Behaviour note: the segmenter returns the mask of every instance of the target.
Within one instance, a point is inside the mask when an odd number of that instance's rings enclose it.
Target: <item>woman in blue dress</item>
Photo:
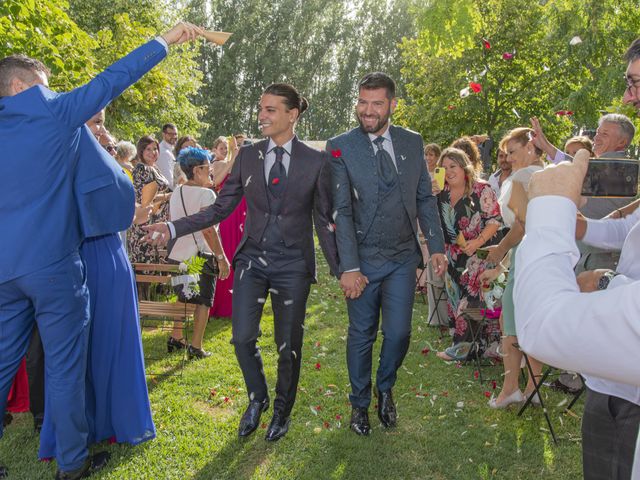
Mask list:
[[[119,443],[137,444],[155,437],[155,427],[152,419],[145,374],[140,332],[135,278],[125,250],[117,233],[86,239],[80,250],[86,269],[87,285],[89,290],[91,322],[89,337],[86,398],[86,412],[89,428],[88,445],[109,439]],[[45,418],[40,437],[39,458],[54,457],[56,452],[55,427],[48,416],[45,398]],[[94,118],[87,124],[98,139],[105,129],[95,125]]]

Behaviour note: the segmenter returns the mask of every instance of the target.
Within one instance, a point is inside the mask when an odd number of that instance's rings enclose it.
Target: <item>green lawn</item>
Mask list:
[[[433,353],[445,345],[436,330],[426,326],[426,305],[417,299],[414,311],[412,342],[394,390],[400,422],[396,430],[383,430],[372,407],[370,415],[374,432],[367,438],[358,437],[349,430],[348,379],[345,356],[347,320],[345,305],[336,281],[329,278],[323,264],[319,285],[314,286],[309,300],[300,388],[289,435],[272,445],[263,439],[272,410],[263,415],[263,425],[249,440],[238,440],[235,429],[248,401],[241,375],[230,342],[230,320],[216,318],[209,323],[204,347],[214,353],[209,359],[190,362],[180,376],[152,377],[148,384],[158,435],[156,439],[140,446],[104,445],[113,455],[107,468],[92,478],[101,479],[358,479],[370,478],[413,479],[573,479],[582,477],[579,417],[561,414],[565,395],[544,391],[560,445],[554,445],[540,409],[530,410],[521,418],[516,417],[517,410],[493,411],[488,408],[486,395],[492,392],[491,381],[481,385],[474,378],[474,367],[443,363]],[[30,414],[18,415],[0,442],[0,463],[7,463],[13,479],[53,478],[56,465],[37,462],[38,439],[33,433]],[[165,332],[145,335],[145,349],[160,359],[148,361],[148,371],[175,371],[177,354],[166,355]],[[268,301],[263,323],[262,345],[266,374],[273,390],[277,348],[273,342],[271,312]],[[502,366],[489,367],[484,373],[500,382]],[[574,409],[579,416],[583,409],[581,402]],[[427,345],[432,352],[422,353]]]

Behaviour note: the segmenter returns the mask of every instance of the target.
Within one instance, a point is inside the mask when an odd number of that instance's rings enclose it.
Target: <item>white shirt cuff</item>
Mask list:
[[[158,36],[154,39],[157,41],[164,47],[168,54],[169,48],[169,47],[165,39],[161,36]]]
[[[176,238],[176,233],[175,228],[172,222],[166,222],[168,229],[169,227],[170,234],[170,238],[172,239]]]
[[[361,270],[358,268],[354,269],[352,269],[344,271],[343,273],[359,272]]]

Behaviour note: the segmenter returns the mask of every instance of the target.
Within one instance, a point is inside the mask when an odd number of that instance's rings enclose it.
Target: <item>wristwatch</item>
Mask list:
[[[216,255],[216,259],[221,261],[222,260],[224,259],[224,254],[219,254],[221,255]]]
[[[600,277],[598,281],[597,288],[599,290],[605,290],[608,286],[610,282],[614,277],[618,275],[619,274],[613,271],[607,271]]]

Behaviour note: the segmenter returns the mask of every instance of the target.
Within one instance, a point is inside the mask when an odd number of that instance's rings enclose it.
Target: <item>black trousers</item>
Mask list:
[[[306,304],[312,280],[303,258],[283,266],[260,257],[259,259],[240,253],[235,261],[234,286],[232,305],[232,340],[238,362],[242,371],[250,400],[261,401],[268,397],[268,388],[264,372],[262,359],[257,342],[260,335],[260,322],[266,297],[270,296],[274,314],[274,335],[278,353],[278,370],[274,410],[289,416],[295,401],[300,371]]]
[[[33,331],[31,340],[27,351],[26,360],[26,365],[29,388],[29,392],[30,410],[33,415],[35,421],[41,423],[44,417],[44,373],[45,367],[44,352],[39,332],[36,324]]]
[[[640,406],[636,404],[620,398],[596,392],[587,388],[586,398],[582,424],[583,460],[583,471],[585,480],[627,480],[631,478],[635,450],[640,424]]]

